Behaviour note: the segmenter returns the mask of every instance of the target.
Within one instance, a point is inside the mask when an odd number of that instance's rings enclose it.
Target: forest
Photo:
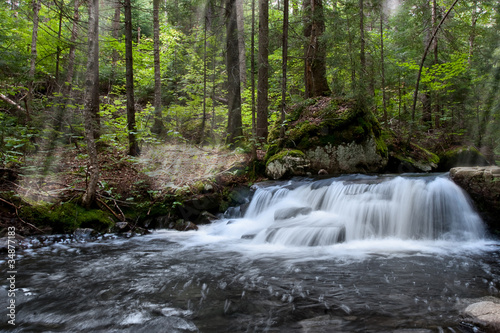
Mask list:
[[[500,155],[500,105],[498,97],[500,78],[500,4],[493,0],[301,0],[175,0],[171,1],[123,0],[10,0],[1,2],[0,18],[0,167],[3,179],[23,178],[24,194],[49,186],[28,201],[26,194],[21,201],[10,187],[3,188],[3,203],[22,215],[21,206],[32,206],[37,199],[51,197],[49,178],[73,162],[71,176],[57,180],[74,193],[65,197],[68,202],[78,196],[83,208],[99,205],[119,219],[126,219],[121,208],[142,195],[157,204],[162,190],[148,186],[122,194],[108,178],[119,177],[120,173],[105,176],[106,169],[126,172],[117,166],[128,162],[129,170],[148,169],[137,160],[156,147],[178,145],[181,149],[198,151],[189,156],[191,161],[210,151],[226,159],[246,155],[245,161],[259,161],[285,132],[287,122],[296,106],[328,97],[340,101],[355,101],[374,116],[384,139],[393,150],[406,150],[414,144],[439,155],[459,146],[475,147],[493,165]],[[121,175],[135,181],[134,187],[147,183],[143,172]],[[155,162],[175,161],[179,156],[158,153]],[[178,197],[170,197],[170,207],[179,206]],[[173,182],[175,193],[185,190]],[[213,185],[200,184],[205,191]],[[281,133],[272,137],[273,129]]]

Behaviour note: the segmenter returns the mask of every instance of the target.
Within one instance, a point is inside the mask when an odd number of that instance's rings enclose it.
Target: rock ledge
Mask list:
[[[486,222],[494,229],[500,230],[500,167],[496,166],[487,166],[485,167],[458,167],[450,169],[450,178],[467,192],[473,200],[477,208],[482,214]]]

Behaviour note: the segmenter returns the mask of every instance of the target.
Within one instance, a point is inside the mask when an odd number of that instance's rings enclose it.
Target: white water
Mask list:
[[[256,247],[273,246],[273,251],[280,247],[288,249],[316,246],[335,248],[339,251],[353,248],[371,248],[376,251],[383,249],[424,249],[430,247],[454,247],[454,243],[467,247],[471,244],[482,244],[485,236],[485,228],[481,219],[473,209],[467,197],[462,190],[445,176],[411,177],[383,177],[350,176],[306,183],[294,187],[292,183],[270,186],[262,186],[257,189],[243,218],[231,218],[223,220],[202,229],[198,239],[202,238],[206,242],[244,238],[244,244]]]
[[[480,300],[485,296],[500,297],[500,242],[486,239],[483,224],[459,188],[442,176],[408,177],[387,177],[347,176],[320,181],[294,181],[272,186],[260,183],[244,217],[235,215],[189,232],[159,230],[150,235],[128,239],[120,238],[92,243],[76,243],[50,246],[26,252],[18,257],[22,271],[15,283],[22,287],[16,295],[17,321],[13,332],[200,332],[285,332],[289,333],[352,332],[461,332],[459,310],[470,300]],[[6,280],[0,290],[6,298],[8,286]],[[345,240],[334,237],[345,227]],[[5,322],[0,324],[0,332],[8,329]]]

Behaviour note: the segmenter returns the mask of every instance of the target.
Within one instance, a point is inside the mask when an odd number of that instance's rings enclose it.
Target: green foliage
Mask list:
[[[17,124],[17,119],[2,112],[0,112],[0,167],[12,167],[22,165],[26,159],[27,154],[32,153],[35,149],[32,139],[37,136],[36,131],[34,128]]]

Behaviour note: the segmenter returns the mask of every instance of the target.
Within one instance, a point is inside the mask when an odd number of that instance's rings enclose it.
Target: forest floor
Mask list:
[[[120,211],[119,205],[129,206],[136,202],[161,200],[162,195],[175,193],[179,189],[184,193],[194,187],[199,187],[211,182],[223,186],[228,183],[244,183],[248,181],[245,173],[240,171],[246,169],[250,160],[249,154],[231,151],[221,147],[200,147],[182,143],[150,146],[143,149],[139,157],[133,158],[118,150],[108,147],[100,149],[99,157],[100,171],[98,198],[110,200],[116,205],[113,210]],[[0,237],[4,236],[8,226],[15,226],[18,234],[25,235],[51,232],[48,228],[39,225],[35,226],[27,220],[22,218],[21,210],[23,206],[37,204],[41,202],[53,204],[72,201],[82,195],[86,187],[88,157],[77,149],[54,151],[49,154],[40,153],[32,157],[30,163],[19,169],[0,169],[0,233]]]

